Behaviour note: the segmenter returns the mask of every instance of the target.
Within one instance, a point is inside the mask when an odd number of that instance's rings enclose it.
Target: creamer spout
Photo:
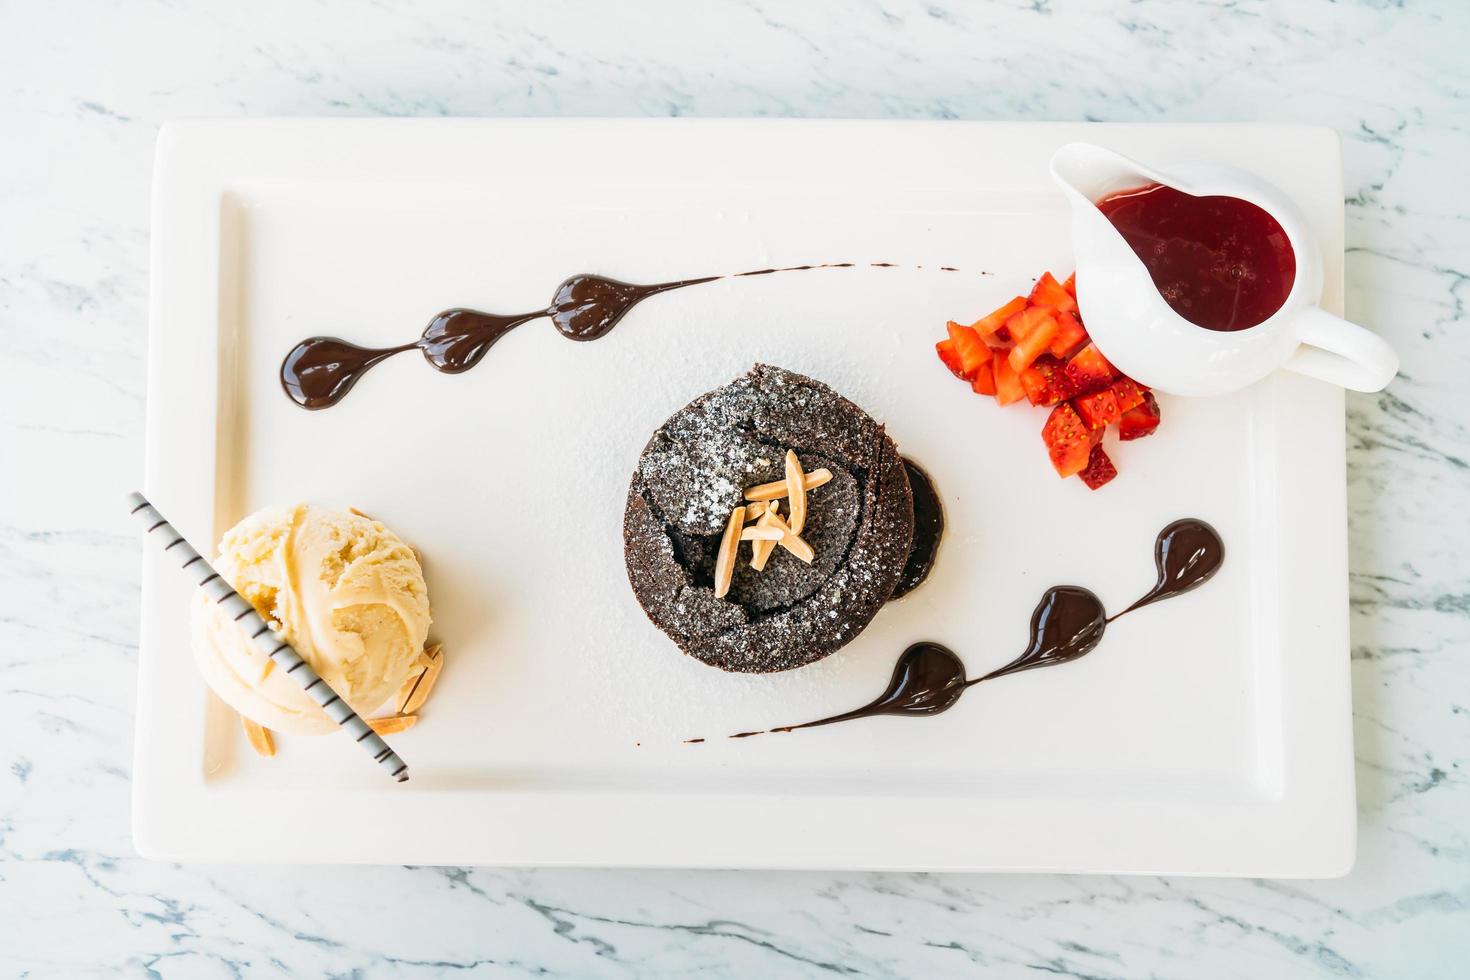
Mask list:
[[[1055,152],[1050,163],[1050,170],[1057,183],[1072,196],[1081,198],[1089,205],[1111,194],[1155,183],[1171,183],[1160,174],[1129,158],[1097,145],[1081,142],[1065,144]]]

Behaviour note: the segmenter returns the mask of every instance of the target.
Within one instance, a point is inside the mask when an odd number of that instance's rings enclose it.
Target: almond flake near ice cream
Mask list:
[[[401,714],[369,719],[367,723],[372,730],[381,736],[393,735],[407,730],[417,723],[417,716],[410,714]]]
[[[276,752],[273,739],[269,730],[264,728],[250,719],[241,716],[241,722],[247,741],[255,752],[262,757],[273,757]]]
[[[411,674],[401,687],[394,700],[398,705],[397,713],[405,715],[417,712],[426,701],[442,669],[444,662],[441,643],[426,648],[420,658],[424,665],[423,669],[415,675]]]
[[[308,505],[263,510],[246,518],[224,534],[214,566],[362,717],[372,717],[418,668],[432,617],[421,566],[410,547],[380,523],[359,515]],[[192,610],[193,651],[208,686],[243,717],[275,733],[324,735],[337,727],[285,671],[264,671],[268,659],[256,651],[243,631],[203,594],[197,593]]]

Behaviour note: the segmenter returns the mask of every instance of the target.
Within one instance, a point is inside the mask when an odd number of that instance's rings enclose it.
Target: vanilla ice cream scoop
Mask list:
[[[247,517],[223,535],[215,568],[359,714],[369,718],[406,681],[423,649],[431,619],[426,585],[414,550],[381,524],[360,515],[303,504],[288,508],[263,510]],[[298,684],[253,648],[243,630],[201,591],[195,595],[192,618],[193,652],[207,683],[231,708],[267,729],[290,734],[322,734],[337,727]]]

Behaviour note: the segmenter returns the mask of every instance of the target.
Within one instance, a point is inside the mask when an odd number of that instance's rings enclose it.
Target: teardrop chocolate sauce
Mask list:
[[[480,362],[493,344],[522,323],[548,317],[563,336],[576,341],[592,341],[607,335],[631,309],[646,298],[665,292],[724,279],[823,269],[853,268],[856,263],[840,262],[779,267],[645,285],[627,283],[598,275],[575,275],[560,283],[548,308],[525,313],[504,315],[457,308],[438,313],[417,340],[399,346],[380,348],[363,347],[335,337],[315,336],[298,343],[284,358],[279,372],[281,384],[288,397],[302,407],[316,411],[338,404],[369,369],[393,355],[418,349],[433,368],[448,375],[465,372]],[[894,263],[868,263],[874,268],[897,268]]]
[[[516,327],[531,320],[549,318],[560,334],[574,341],[592,341],[606,335],[638,302],[660,293],[724,278],[716,276],[646,285],[631,284],[595,275],[576,275],[560,283],[548,308],[527,313],[504,315],[465,309],[452,309],[436,314],[417,341],[391,348],[365,348],[333,337],[313,337],[301,342],[286,355],[280,370],[281,385],[290,399],[308,410],[327,408],[342,400],[366,371],[388,357],[411,350],[420,350],[429,364],[442,373],[458,374],[478,365],[493,344]]]
[[[967,685],[964,665],[952,651],[940,644],[926,641],[913,644],[899,658],[887,689],[876,699],[865,706],[840,714],[800,724],[736,734],[730,738],[742,738],[774,732],[787,732],[882,714],[911,715],[930,715],[945,711],[959,699]]]
[[[1031,616],[1030,641],[1025,651],[1011,662],[969,683],[974,684],[1024,671],[1067,663],[1091,652],[1102,639],[1108,621],[1102,604],[1096,595],[1087,589],[1075,586],[1059,586],[1048,589]]]
[[[1156,539],[1155,560],[1159,579],[1150,591],[1110,621],[1146,605],[1190,591],[1202,584],[1215,574],[1224,558],[1224,544],[1211,526],[1199,520],[1187,519],[1174,522],[1162,530]]]
[[[736,734],[732,738],[792,731],[885,714],[909,716],[934,715],[950,709],[970,687],[1011,674],[1068,663],[1089,654],[1102,640],[1108,623],[1146,605],[1190,591],[1212,578],[1224,560],[1224,544],[1212,527],[1199,519],[1185,519],[1167,525],[1156,538],[1155,553],[1160,579],[1151,590],[1121,613],[1108,618],[1100,599],[1089,590],[1075,586],[1056,586],[1047,590],[1031,615],[1030,640],[1024,652],[1008,663],[975,679],[967,679],[963,662],[949,649],[935,642],[917,642],[902,653],[887,688],[878,698],[859,708],[814,721]]]

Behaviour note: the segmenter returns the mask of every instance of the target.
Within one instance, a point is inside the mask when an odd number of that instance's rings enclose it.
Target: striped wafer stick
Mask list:
[[[322,709],[400,783],[408,780],[408,767],[377,733],[328,685],[285,639],[271,629],[250,603],[235,591],[141,493],[133,492],[128,497],[130,512],[145,529],[145,536],[155,541],[204,592],[224,609],[247,634],[255,648],[295,679]]]

